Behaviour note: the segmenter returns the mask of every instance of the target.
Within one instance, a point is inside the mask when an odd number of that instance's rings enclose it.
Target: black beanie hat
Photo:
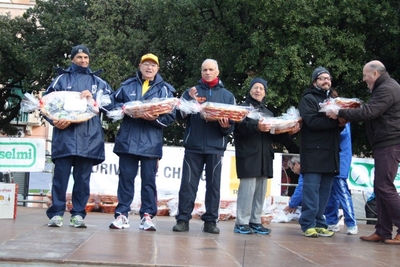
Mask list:
[[[260,83],[264,86],[265,92],[267,89],[267,81],[261,78],[257,77],[258,78],[254,78],[251,82],[250,85],[250,89],[252,88],[255,83]]]
[[[312,82],[314,82],[318,77],[320,75],[324,73],[329,74],[330,77],[331,75],[328,70],[321,66],[320,66],[318,67],[313,71],[312,75],[311,79],[312,77]]]
[[[71,60],[74,59],[75,55],[82,52],[83,53],[87,54],[89,57],[90,55],[89,49],[86,46],[82,45],[76,45],[78,46],[74,46],[71,51]]]

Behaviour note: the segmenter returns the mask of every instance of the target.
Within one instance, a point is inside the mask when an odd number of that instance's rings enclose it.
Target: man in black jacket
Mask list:
[[[207,121],[198,114],[190,114],[185,117],[178,112],[176,117],[186,120],[186,127],[183,146],[185,147],[185,151],[182,170],[182,177],[179,195],[178,215],[176,216],[177,224],[173,227],[173,231],[182,232],[189,230],[189,221],[192,217],[192,213],[200,179],[205,165],[206,192],[205,201],[206,212],[200,217],[204,222],[203,231],[214,234],[219,234],[220,231],[216,224],[219,218],[220,188],[221,182],[222,158],[227,146],[228,136],[234,130],[234,124],[225,117],[221,118],[217,121]],[[202,78],[197,85],[185,91],[181,98],[188,100],[196,99],[198,103],[213,102],[235,105],[235,100],[234,95],[224,87],[218,76],[219,75],[218,62],[212,59],[206,59],[203,63],[201,69]]]
[[[327,230],[327,224],[324,215],[325,209],[328,201],[335,176],[339,174],[339,153],[340,133],[343,128],[340,124],[338,120],[329,119],[324,113],[320,112],[320,104],[328,97],[331,86],[331,76],[328,70],[322,67],[317,67],[312,74],[312,86],[305,91],[299,105],[299,111],[302,118],[300,153],[301,161],[301,172],[303,176],[303,188],[302,213],[299,220],[304,236],[308,237],[331,236],[335,233]]]
[[[363,69],[363,80],[372,94],[371,99],[361,107],[356,109],[341,109],[336,112],[327,113],[328,116],[334,119],[341,118],[350,121],[366,121],[368,139],[372,147],[375,166],[374,191],[376,196],[377,216],[378,216],[375,233],[369,236],[361,236],[360,239],[364,241],[377,242],[384,242],[388,244],[400,244],[400,199],[394,181],[397,175],[400,159],[400,85],[393,79],[388,74],[385,67],[380,61],[375,60],[366,64]],[[392,239],[393,224],[398,227],[396,237]]]

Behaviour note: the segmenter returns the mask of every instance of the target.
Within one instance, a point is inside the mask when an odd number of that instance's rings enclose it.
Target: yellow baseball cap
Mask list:
[[[148,54],[143,55],[141,59],[140,64],[147,60],[151,60],[157,63],[158,66],[159,64],[158,57],[153,54],[150,53]]]

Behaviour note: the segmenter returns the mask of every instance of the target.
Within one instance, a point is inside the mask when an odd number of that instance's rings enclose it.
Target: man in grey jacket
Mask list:
[[[369,236],[361,236],[360,239],[364,241],[377,242],[384,242],[388,244],[400,244],[400,199],[394,181],[397,175],[400,158],[400,85],[393,79],[388,74],[385,67],[380,61],[375,60],[366,64],[363,69],[363,80],[372,94],[371,99],[361,107],[356,109],[341,109],[336,112],[327,113],[327,116],[334,119],[344,119],[350,121],[366,121],[368,139],[372,147],[375,167],[374,192],[376,196],[377,212],[377,221],[375,233]],[[392,239],[393,224],[398,227],[396,237]]]

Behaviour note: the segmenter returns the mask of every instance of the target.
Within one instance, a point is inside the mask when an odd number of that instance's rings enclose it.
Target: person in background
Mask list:
[[[317,67],[312,74],[312,84],[309,89],[305,91],[299,104],[299,110],[302,121],[300,150],[301,166],[301,172],[303,176],[303,187],[302,212],[299,221],[304,236],[309,237],[316,237],[320,236],[327,237],[333,236],[334,232],[327,230],[327,224],[324,215],[325,210],[330,194],[334,178],[339,172],[339,153],[340,133],[343,127],[338,121],[327,118],[324,113],[320,112],[320,103],[324,102],[328,97],[332,78],[328,70],[322,67]]]
[[[288,206],[285,207],[284,210],[287,213],[294,213],[299,205],[300,207],[301,205],[303,192],[302,194],[303,186],[303,177],[300,172],[301,171],[300,158],[299,156],[294,156],[289,159],[287,166],[296,174],[299,174],[299,178],[297,186],[295,188],[294,192],[289,201]]]
[[[325,212],[325,216],[329,231],[340,232],[339,217],[339,208],[342,207],[344,218],[344,222],[347,227],[347,234],[352,235],[356,235],[358,232],[358,228],[354,210],[352,197],[347,182],[349,172],[352,158],[352,147],[350,123],[346,123],[344,128],[340,134],[340,151],[339,155],[340,159],[340,172],[335,178],[333,184],[330,197],[327,204]],[[330,94],[332,98],[336,98],[339,95],[335,89],[331,89]]]
[[[237,210],[236,223],[234,227],[234,233],[249,234],[256,233],[264,235],[269,234],[271,230],[263,226],[261,222],[261,216],[267,188],[267,179],[273,178],[273,164],[274,152],[272,144],[278,142],[289,147],[295,147],[290,136],[298,132],[300,128],[298,122],[290,133],[284,133],[275,135],[270,133],[271,125],[260,120],[246,117],[243,121],[236,123],[234,132],[236,163],[236,167],[237,175],[240,180],[237,199]],[[250,84],[250,90],[242,106],[252,106],[265,116],[272,117],[273,113],[267,108],[264,101],[267,89],[267,81],[261,78],[254,78]],[[292,153],[295,151],[288,151]]]
[[[208,233],[219,234],[220,230],[216,224],[219,218],[220,190],[221,178],[222,158],[226,149],[228,141],[228,135],[231,134],[234,128],[234,123],[225,117],[221,118],[217,121],[206,121],[199,113],[186,115],[178,113],[178,118],[186,120],[186,126],[183,145],[185,149],[182,171],[182,178],[179,193],[178,213],[176,216],[177,224],[173,227],[173,231],[180,232],[189,231],[189,222],[192,217],[192,213],[200,180],[205,165],[206,192],[205,197],[205,204],[206,212],[200,217],[204,222],[203,231]],[[201,70],[201,79],[198,83],[198,85],[186,90],[181,97],[187,100],[195,100],[201,104],[205,102],[213,102],[234,105],[235,101],[234,95],[224,87],[223,82],[218,78],[219,72],[218,63],[213,59],[207,59],[202,63]]]
[[[125,229],[130,227],[128,215],[134,197],[135,187],[135,178],[138,172],[140,161],[141,193],[140,223],[139,229],[146,231],[157,231],[152,219],[157,213],[157,200],[156,177],[159,161],[162,157],[163,139],[163,129],[175,121],[175,110],[171,113],[160,115],[153,115],[145,112],[142,117],[136,118],[125,115],[117,135],[113,152],[119,156],[118,204],[115,210],[114,216],[114,220],[108,227],[112,229]],[[171,85],[164,81],[159,72],[159,62],[158,57],[153,54],[146,54],[141,57],[139,65],[139,69],[134,77],[128,78],[113,95],[114,101],[116,106],[121,106],[128,102],[150,100],[156,98],[172,98],[175,90]]]
[[[363,79],[372,95],[369,101],[359,108],[347,109],[340,109],[335,112],[326,112],[327,116],[337,121],[336,119],[355,122],[362,121],[366,121],[367,136],[373,150],[374,166],[374,191],[376,199],[377,217],[377,223],[375,226],[375,232],[369,236],[361,236],[360,239],[364,241],[375,242],[384,242],[388,244],[396,244],[400,245],[400,197],[395,186],[394,181],[397,176],[400,159],[400,86],[398,82],[390,77],[383,63],[377,60],[373,60],[364,65],[363,70]],[[392,240],[393,223],[397,228],[397,233]]]
[[[52,205],[48,208],[46,213],[49,219],[48,227],[61,227],[63,224],[63,217],[66,206],[66,193],[71,170],[73,168],[72,174],[74,181],[72,192],[72,202],[71,217],[69,225],[76,228],[86,228],[84,221],[86,214],[85,208],[90,195],[90,178],[93,166],[99,164],[105,160],[104,141],[104,135],[99,115],[81,123],[71,123],[70,121],[62,119],[58,120],[49,120],[50,124],[54,126],[52,138],[52,152],[51,154],[54,167],[51,192],[52,200]],[[90,57],[89,49],[83,45],[77,45],[72,48],[71,53],[71,65],[67,70],[58,69],[59,74],[53,81],[47,89],[45,95],[55,91],[69,91],[80,92],[81,98],[85,98],[89,101],[97,96],[98,93],[101,89],[103,95],[110,95],[112,90],[108,83],[97,76],[89,67]],[[109,106],[103,108],[108,108],[112,107],[112,101]]]

